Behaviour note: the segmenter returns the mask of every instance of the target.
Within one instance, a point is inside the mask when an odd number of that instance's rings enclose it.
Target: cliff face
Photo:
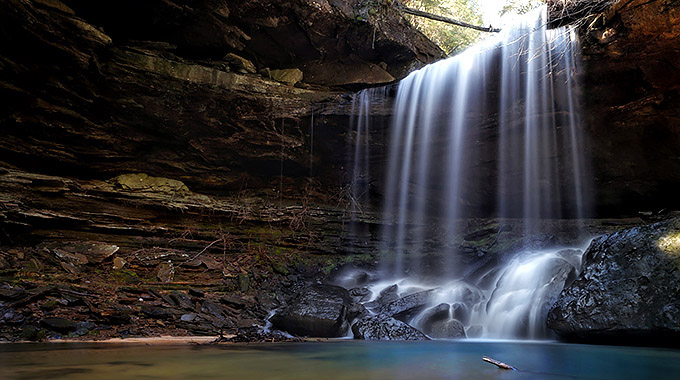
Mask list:
[[[96,330],[103,337],[131,329],[145,335],[157,329],[179,333],[232,331],[259,321],[281,300],[280,292],[327,272],[341,260],[372,260],[371,255],[356,257],[343,232],[347,228],[342,183],[347,115],[344,108],[316,128],[313,157],[309,118],[316,103],[343,101],[346,87],[389,82],[443,54],[436,46],[406,24],[399,15],[355,1],[122,1],[9,0],[0,2],[0,97],[0,239],[0,308],[4,317],[0,322],[0,336],[16,338],[19,330],[46,328],[38,322],[51,316],[114,325],[111,331]],[[184,312],[197,313],[198,318],[180,322],[181,311],[167,297],[167,288],[201,287],[207,296]],[[73,291],[84,294],[75,304],[54,306],[55,299]],[[145,315],[127,301],[141,299],[151,302]],[[232,293],[237,299],[220,303],[214,293]],[[166,320],[172,327],[156,326],[154,320]],[[122,286],[143,287],[125,293]]]
[[[354,225],[347,224],[346,151],[354,137],[348,131],[352,89],[390,82],[403,76],[412,69],[442,57],[443,53],[389,8],[371,1],[299,0],[270,1],[212,0],[87,1],[83,0],[5,0],[0,3],[0,133],[0,308],[13,318],[0,321],[0,333],[9,336],[55,313],[65,318],[124,324],[102,335],[126,332],[131,315],[141,318],[139,328],[169,330],[151,321],[161,318],[178,333],[232,331],[264,318],[268,310],[281,304],[280,289],[291,289],[345,261],[374,262],[380,225],[367,213]],[[585,93],[597,176],[598,202],[608,214],[680,205],[674,191],[680,183],[679,99],[678,1],[631,1],[599,13],[581,27],[587,68]],[[180,320],[177,302],[168,299],[166,289],[203,288],[206,298],[196,296],[198,322]],[[69,311],[53,310],[54,301],[89,290],[108,297],[80,295]],[[375,129],[375,147],[384,151],[385,123]],[[140,314],[134,301],[143,298],[152,308]],[[238,299],[218,301],[214,294],[233,293]],[[90,280],[88,287],[74,288]]]
[[[680,4],[676,1],[619,1],[601,13],[591,16],[582,22],[581,32],[586,70],[584,99],[590,131],[593,162],[595,167],[597,190],[596,198],[602,213],[614,214],[619,210],[635,211],[645,208],[652,210],[680,207],[677,190],[680,185],[680,121],[680,52],[676,46],[680,33]]]

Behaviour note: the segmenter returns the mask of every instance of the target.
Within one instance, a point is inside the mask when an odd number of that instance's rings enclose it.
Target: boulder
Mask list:
[[[303,78],[303,72],[298,69],[295,68],[291,69],[271,70],[270,73],[271,79],[281,82],[285,83],[292,86],[299,82],[301,82]]]
[[[379,314],[384,314],[403,321],[408,321],[419,312],[423,310],[426,306],[432,302],[435,292],[439,289],[431,289],[411,294],[385,305],[379,310]]]
[[[448,339],[465,338],[466,336],[463,324],[459,321],[454,319],[449,319],[443,320],[436,321],[428,325],[423,330],[424,333],[433,338],[444,338]]]
[[[454,313],[459,310],[462,304],[458,304],[450,305],[446,303],[442,303],[425,311],[420,319],[420,323],[419,326],[424,333],[433,338],[462,338],[466,337],[464,329],[464,326],[461,321],[451,318],[451,312],[453,308]]]
[[[663,222],[629,229],[600,237],[592,241],[583,258],[582,272],[571,285],[565,288],[549,311],[547,325],[565,340],[599,343],[613,343],[666,345],[680,337],[680,217]]]
[[[362,306],[353,302],[347,290],[343,288],[331,285],[313,285],[302,290],[290,304],[270,319],[274,326],[295,335],[321,337],[337,337],[344,336],[347,332],[351,321],[365,310]]]
[[[376,340],[429,340],[422,332],[407,324],[386,315],[374,315],[360,320],[353,325],[352,329],[355,339]]]

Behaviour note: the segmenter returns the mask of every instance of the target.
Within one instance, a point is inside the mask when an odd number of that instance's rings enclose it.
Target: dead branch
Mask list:
[[[516,370],[516,368],[514,367],[504,363],[483,355],[482,360],[484,361],[492,364],[502,369],[511,370]]]
[[[493,26],[486,27],[474,25],[461,21],[456,20],[446,17],[422,11],[407,7],[396,1],[396,8],[402,12],[416,16],[426,18],[459,26],[485,32],[489,32],[496,33],[501,31],[501,29],[491,27]]]

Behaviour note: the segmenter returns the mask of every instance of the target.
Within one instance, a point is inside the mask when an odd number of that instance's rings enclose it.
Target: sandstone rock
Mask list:
[[[295,69],[290,69],[270,70],[270,75],[271,79],[281,82],[285,83],[292,86],[299,82],[303,81],[303,73],[301,70],[294,68]]]
[[[338,337],[346,334],[350,323],[362,309],[354,304],[347,290],[336,286],[328,285],[314,285],[302,290],[298,296],[285,308],[273,316],[270,320],[277,328],[299,336],[328,337]]]
[[[255,73],[256,69],[253,63],[248,60],[237,55],[232,53],[229,53],[223,58],[230,66],[233,70],[242,73]]]
[[[375,315],[360,320],[353,325],[352,329],[355,339],[374,340],[428,340],[428,338],[421,332],[409,325],[386,315]]]
[[[609,342],[631,344],[666,344],[680,336],[680,237],[680,219],[672,219],[667,221],[626,230],[597,238],[591,244],[584,255],[582,272],[575,281],[562,292],[548,314],[548,326],[564,339],[578,341],[601,343]]]

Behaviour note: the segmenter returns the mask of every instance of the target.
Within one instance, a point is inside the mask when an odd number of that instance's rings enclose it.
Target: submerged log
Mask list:
[[[505,363],[496,360],[486,356],[483,356],[482,359],[484,361],[492,364],[502,369],[511,370],[517,370],[516,368]]]

